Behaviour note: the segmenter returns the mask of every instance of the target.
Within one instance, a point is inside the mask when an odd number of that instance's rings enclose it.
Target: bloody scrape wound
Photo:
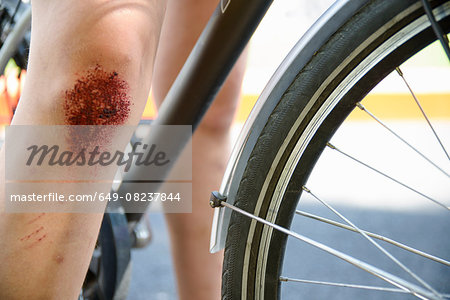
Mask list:
[[[88,70],[82,77],[78,79],[72,89],[66,91],[64,105],[65,123],[68,125],[120,125],[125,123],[130,113],[130,107],[131,103],[129,95],[129,88],[127,83],[121,79],[118,73],[114,71],[110,72],[105,71],[100,65],[96,65],[93,69]]]

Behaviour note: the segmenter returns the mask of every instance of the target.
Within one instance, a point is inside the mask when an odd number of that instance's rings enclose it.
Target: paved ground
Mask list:
[[[158,215],[151,216],[155,239],[148,249],[133,251],[133,278],[131,282],[130,300],[146,300],[151,299],[160,300],[177,299],[171,262],[168,253],[169,249],[166,231],[162,217]],[[418,212],[414,213],[408,212],[399,215],[386,211],[364,212],[353,208],[345,207],[344,212],[357,224],[366,224],[365,220],[370,220],[370,229],[388,235],[393,233],[398,235],[403,229],[419,225],[421,232],[409,231],[403,240],[407,240],[413,235],[414,245],[420,249],[429,250],[433,253],[448,258],[450,243],[446,229],[450,226],[450,222],[446,214],[422,213]],[[322,253],[307,245],[291,239],[288,243],[289,251],[286,258],[287,263],[283,275],[297,278],[359,284],[371,284],[379,286],[389,286],[380,280],[374,280],[365,273],[352,266],[348,266],[329,255]],[[303,229],[302,233],[310,237],[318,237],[319,241],[331,241],[339,250],[357,254],[358,258],[367,260],[372,263],[380,258],[384,261],[381,266],[394,271],[400,272],[388,264],[386,259],[381,257],[376,250],[368,251],[363,239],[354,237],[349,240],[349,233],[344,231],[324,226],[317,226],[317,222],[305,220],[294,227]],[[363,291],[344,288],[327,287],[293,283],[283,283],[282,299],[297,299],[302,295],[309,299],[410,299],[413,297],[389,293],[372,292],[368,294]],[[421,274],[432,284],[441,290],[450,293],[450,271],[436,263],[429,266],[425,264],[423,259],[417,258],[413,261],[414,270],[426,268]],[[303,209],[316,213],[327,215],[323,208],[316,205],[308,205]],[[397,252],[396,256],[406,262],[412,263],[410,259]],[[426,235],[431,231],[433,235]]]
[[[366,220],[370,220],[369,226],[371,230],[385,234],[389,236],[403,234],[408,226],[419,224],[420,232],[406,230],[407,235],[400,240],[408,240],[412,236],[413,245],[420,249],[427,250],[448,259],[450,244],[446,228],[450,227],[450,221],[446,213],[414,212],[408,212],[397,214],[387,211],[368,212],[348,207],[340,207],[348,217],[357,224],[367,224]],[[133,277],[131,283],[130,300],[151,299],[160,300],[177,299],[166,231],[162,217],[158,215],[152,215],[151,219],[154,232],[154,240],[148,249],[133,251]],[[380,280],[374,279],[365,273],[309,246],[295,240],[289,240],[285,268],[283,275],[296,278],[360,284],[371,284],[379,286],[389,286]],[[374,263],[381,259],[382,263],[380,267],[385,267],[393,272],[402,273],[392,266],[374,249],[369,249],[363,239],[345,231],[324,226],[315,222],[304,219],[293,226],[308,237],[315,237],[320,241],[327,242],[340,250],[355,253],[358,258]],[[304,295],[308,299],[411,299],[412,297],[390,293],[371,292],[368,296],[364,291],[343,288],[327,287],[293,283],[283,283],[282,299],[298,299],[300,295]],[[422,270],[422,276],[437,288],[450,294],[450,270],[436,263],[430,265],[424,264],[425,260],[411,256],[405,256],[403,251],[398,251],[394,254],[404,262],[414,267],[414,271]],[[318,214],[330,216],[322,206],[307,204],[303,209]]]
[[[129,297],[128,300],[147,300],[151,299],[158,300],[162,300],[177,299],[174,277],[173,267],[170,255],[170,249],[168,235],[164,220],[162,214],[152,214],[150,217],[153,235],[153,240],[148,248],[136,250],[132,251],[132,277]]]

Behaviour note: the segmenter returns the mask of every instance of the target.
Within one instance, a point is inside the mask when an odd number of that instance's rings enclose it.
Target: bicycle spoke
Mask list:
[[[419,191],[413,188],[386,174],[371,166],[352,156],[344,152],[335,146],[330,143],[327,143],[327,146],[331,149],[335,150],[340,153],[358,163],[368,168],[389,179],[406,188],[427,199],[437,204],[450,211],[450,207],[431,197],[426,195]]]
[[[345,287],[361,289],[374,290],[381,291],[394,292],[403,293],[407,293],[409,292],[401,289],[391,288],[373,286],[361,285],[342,283],[329,282],[321,281],[309,280],[292,278],[288,277],[281,276],[279,281],[288,282],[304,283],[308,284],[323,285],[341,287]]]
[[[341,259],[385,281],[401,289],[402,289],[415,296],[422,299],[442,299],[441,296],[432,295],[427,291],[413,283],[404,280],[367,263],[353,257],[314,240],[273,223],[252,214],[233,205],[223,201],[219,205],[226,207],[257,221],[273,228],[292,237],[302,241],[324,251]]]
[[[366,113],[378,123],[381,125],[401,141],[413,150],[428,162],[448,177],[450,177],[450,175],[442,169],[430,159],[427,157],[421,152],[416,148],[409,143],[398,134],[395,132],[384,123],[372,113],[363,105],[359,102],[355,105],[359,108]]]
[[[442,29],[437,22],[433,14],[432,9],[428,1],[426,0],[422,0],[422,4],[434,31],[441,44],[446,55],[450,62],[450,50],[448,38],[442,30]]]
[[[431,122],[426,114],[419,101],[412,89],[405,78],[403,73],[400,68],[401,67],[397,67],[396,70],[399,75],[402,79],[407,87],[425,119],[433,133],[440,146],[449,160],[450,160],[450,156],[434,128],[431,123]]]
[[[393,288],[374,286],[362,285],[343,283],[331,282],[311,280],[293,278],[282,276],[280,276],[280,281],[285,282],[306,283],[304,284],[322,285],[339,287],[343,287],[361,289],[378,291],[389,292],[404,293],[408,293],[410,292],[400,289]],[[442,296],[445,298],[449,298],[450,296],[449,294],[443,294]]]
[[[430,290],[432,293],[438,297],[440,297],[439,293],[421,278],[413,272],[402,263],[395,257],[370,237],[361,230],[354,224],[348,219],[335,209],[329,204],[322,199],[318,197],[310,190],[304,186],[301,188],[308,193],[317,200],[325,206],[340,218],[352,227],[372,244],[396,264],[416,280],[426,288]]]
[[[403,249],[410,252],[440,263],[450,267],[450,262],[441,258],[432,255],[416,249],[381,235],[367,231],[360,230],[369,236],[376,239],[386,242]],[[296,214],[313,219],[319,221],[341,228],[354,232],[359,232],[354,228],[339,222],[334,221],[329,219],[312,214],[302,211],[296,210]]]

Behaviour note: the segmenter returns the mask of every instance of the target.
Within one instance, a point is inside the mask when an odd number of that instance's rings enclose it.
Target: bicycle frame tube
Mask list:
[[[0,70],[4,70],[9,60],[13,55],[15,51],[20,43],[23,37],[25,32],[30,29],[31,23],[31,8],[30,6],[13,28],[11,33],[10,33],[2,46],[0,50]]]
[[[175,81],[172,86],[159,110],[155,125],[192,125],[194,131],[203,117],[236,61],[242,52],[273,0],[221,0]],[[124,177],[124,183],[130,178],[146,178],[140,169],[131,169]],[[167,138],[156,133],[143,139],[144,144],[157,144],[159,139]],[[120,186],[118,192],[121,196],[133,191],[133,183]],[[142,213],[128,214],[129,221],[138,221]],[[180,140],[175,147],[181,150],[188,140]]]

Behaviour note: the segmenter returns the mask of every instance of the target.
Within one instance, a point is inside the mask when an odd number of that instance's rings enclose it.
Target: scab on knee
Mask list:
[[[129,85],[120,76],[116,71],[105,71],[100,65],[96,65],[95,67],[87,71],[77,79],[73,87],[65,92],[64,106],[65,124],[70,125],[120,125],[125,123],[129,117],[131,102],[129,94]]]

